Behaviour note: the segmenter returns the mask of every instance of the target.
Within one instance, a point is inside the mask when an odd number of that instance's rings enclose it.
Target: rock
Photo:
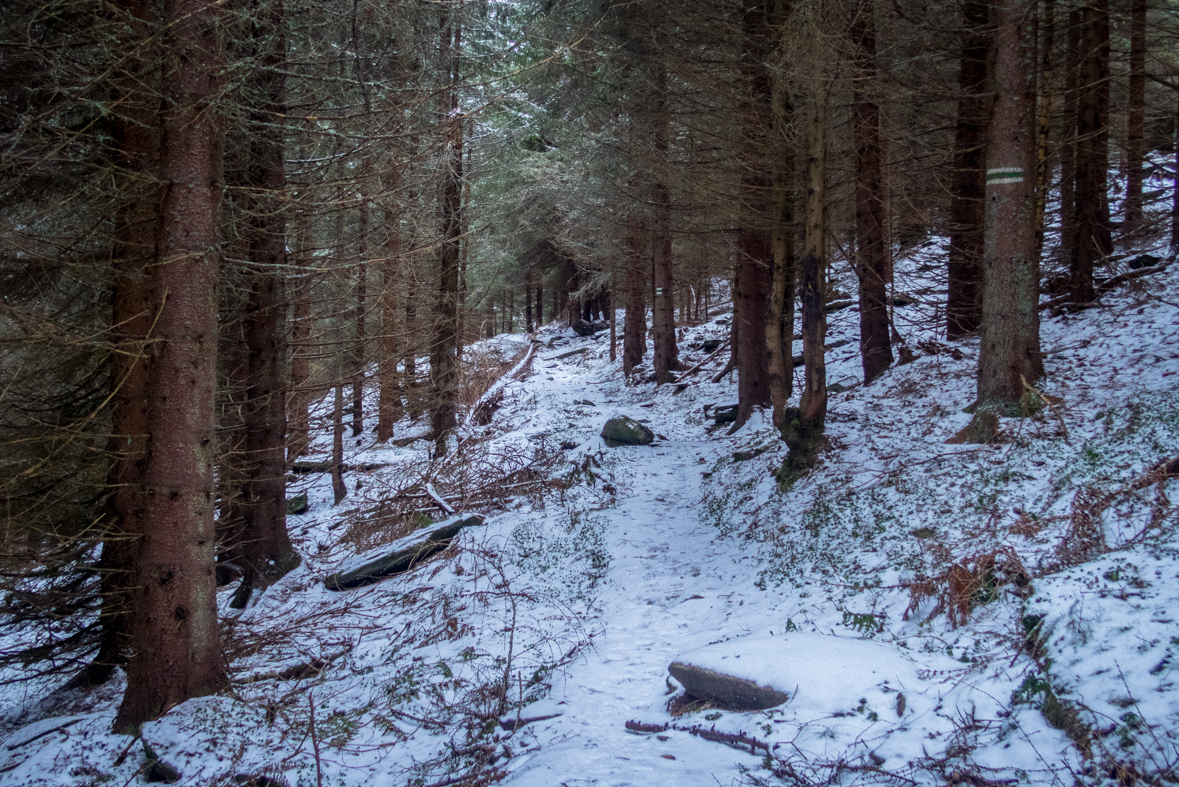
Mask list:
[[[952,667],[953,660],[936,654],[911,654],[873,642],[853,638],[794,632],[776,636],[737,639],[702,647],[684,654],[672,662],[668,669],[690,695],[735,710],[762,710],[790,700],[786,710],[800,721],[832,716],[858,716],[866,724],[896,724],[898,705],[907,714],[927,712],[937,704],[936,692],[920,678],[920,669],[938,670]],[[904,694],[904,703],[897,702],[899,692]],[[913,657],[919,655],[923,663],[915,663]]]
[[[850,340],[838,340],[828,344],[824,346],[825,351],[829,351],[840,348],[849,344],[850,344]]]
[[[429,434],[423,434],[395,439],[391,441],[396,447],[407,447],[419,440],[429,440]]]
[[[576,320],[570,326],[573,331],[580,336],[587,337],[591,337],[596,333],[596,329],[593,324],[582,320]]]
[[[1127,267],[1131,270],[1136,270],[1148,267],[1152,267],[1158,265],[1162,258],[1148,254],[1144,254],[1127,261]]]
[[[722,340],[716,339],[708,339],[703,342],[702,348],[704,352],[711,353],[719,349],[722,344]]]
[[[655,440],[654,433],[644,425],[626,416],[618,416],[608,420],[602,428],[601,437],[609,447],[616,447],[626,445],[648,445]]]
[[[735,462],[751,460],[765,453],[768,449],[762,446],[761,448],[739,451],[733,453],[733,459]]]
[[[309,509],[308,496],[306,492],[286,501],[287,513],[291,515],[298,515],[306,513]]]
[[[578,443],[571,441],[562,441],[560,444],[560,450],[571,450],[577,447]]]
[[[147,763],[144,773],[145,782],[171,784],[179,780],[180,774],[176,768],[160,759],[145,739],[141,738],[141,742],[144,750]]]
[[[669,673],[684,686],[686,693],[733,710],[764,710],[784,703],[790,698],[788,694],[771,686],[759,686],[756,682],[678,661],[670,663]]]
[[[382,549],[384,553],[374,559],[369,559],[354,567],[345,569],[330,576],[325,581],[325,588],[338,591],[364,587],[395,575],[407,572],[421,564],[425,559],[449,546],[454,536],[466,527],[482,525],[484,520],[483,516],[471,514],[458,516],[424,528]]]
[[[838,394],[850,390],[850,387],[839,383],[834,383],[827,386],[825,391],[829,394]]]
[[[889,299],[889,303],[896,308],[901,308],[915,304],[918,301],[912,296],[903,294],[899,294],[890,298]]]

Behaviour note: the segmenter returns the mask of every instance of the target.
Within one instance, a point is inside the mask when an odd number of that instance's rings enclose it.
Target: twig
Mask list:
[[[316,781],[317,787],[323,787],[322,774],[322,768],[317,735],[315,715],[315,708],[313,695],[309,693],[308,697],[310,709],[310,734],[312,741],[313,751],[316,768]]]
[[[443,498],[436,492],[432,482],[425,483],[425,491],[430,498],[434,500],[445,513],[452,516],[456,513],[455,509]]]

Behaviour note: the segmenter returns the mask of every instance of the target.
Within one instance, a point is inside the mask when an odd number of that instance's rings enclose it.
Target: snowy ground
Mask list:
[[[771,477],[785,453],[762,415],[732,436],[714,427],[704,407],[736,402],[734,378],[710,384],[722,352],[682,391],[623,381],[604,343],[547,327],[516,375],[504,377],[502,405],[487,427],[464,426],[447,463],[430,463],[427,441],[385,448],[368,437],[350,441],[351,462],[384,466],[348,475],[350,497],[334,508],[326,475],[298,476],[289,494],[309,493],[310,511],[289,521],[304,564],[233,617],[226,631],[233,691],[184,704],[144,728],[144,737],[186,784],[230,784],[237,775],[265,775],[290,785],[428,785],[505,783],[522,787],[858,783],[1087,784],[1151,774],[1174,780],[1179,751],[1177,530],[1174,480],[1159,482],[1143,474],[1179,453],[1179,264],[1120,289],[1097,308],[1044,321],[1049,407],[1033,418],[1003,420],[1001,440],[984,447],[945,442],[968,423],[978,340],[948,344],[936,337],[940,241],[898,263],[898,291],[918,301],[895,311],[895,324],[916,359],[860,387],[854,308],[830,315],[828,376],[851,389],[833,395],[820,467],[784,492]],[[84,695],[43,680],[7,686],[0,695],[0,784],[139,784],[147,764],[142,746],[109,732],[122,680]],[[489,520],[420,570],[360,590],[328,592],[324,577],[409,530],[380,504],[411,499],[419,520],[442,518],[423,491],[426,482],[448,499],[466,494]],[[793,699],[767,712],[668,711],[678,689],[666,673],[671,660],[714,642],[762,665]],[[615,413],[646,421],[659,438],[652,447],[605,448],[597,433]],[[728,336],[725,318],[681,331],[681,356],[689,367],[702,360],[701,341]],[[529,352],[526,336],[500,337],[480,347],[507,366]],[[788,644],[801,634],[826,638],[804,659]],[[275,674],[314,658],[329,663],[296,679]],[[901,678],[883,688],[872,672],[884,664]],[[472,492],[510,472],[493,494]],[[406,421],[395,437],[424,432]]]

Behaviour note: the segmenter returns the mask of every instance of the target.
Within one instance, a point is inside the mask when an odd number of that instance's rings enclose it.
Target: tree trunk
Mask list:
[[[1143,165],[1145,158],[1145,138],[1144,134],[1145,118],[1146,42],[1147,0],[1130,0],[1130,64],[1127,127],[1127,181],[1124,208],[1125,229],[1129,232],[1137,228],[1142,220]]]
[[[801,284],[802,336],[804,367],[804,387],[798,408],[791,408],[786,411],[781,430],[789,452],[777,475],[778,482],[785,487],[814,466],[824,426],[827,402],[824,346],[825,324],[825,262],[824,258],[826,193],[826,143],[829,127],[827,85],[819,85],[811,98],[807,128],[808,185],[804,234],[805,248],[801,264]]]
[[[1109,85],[1109,60],[1110,44],[1108,0],[1091,0],[1082,8],[1081,57],[1078,92],[1076,184],[1073,230],[1077,234],[1073,243],[1070,271],[1070,291],[1074,303],[1088,303],[1095,298],[1093,279],[1095,264],[1113,251],[1107,190]]]
[[[744,425],[752,414],[753,408],[771,404],[767,328],[773,255],[769,225],[773,199],[773,172],[765,157],[771,149],[766,133],[773,128],[771,83],[767,63],[770,46],[770,22],[768,9],[759,0],[744,0],[742,8],[743,45],[745,52],[742,62],[742,92],[745,97],[741,104],[742,139],[741,186],[743,213],[739,230],[733,319],[737,323],[735,352],[738,378],[738,408],[734,428]]]
[[[347,497],[347,489],[343,476],[344,388],[343,383],[337,383],[334,387],[332,431],[333,439],[332,443],[331,476],[334,499],[333,505],[337,505]]]
[[[158,85],[159,74],[149,58],[147,46],[143,44],[142,56],[129,60],[124,78],[116,82],[122,110],[114,125],[115,181],[119,205],[115,218],[114,283],[110,339],[116,351],[111,354],[110,371],[112,411],[109,450],[113,459],[108,478],[112,493],[106,501],[107,524],[98,568],[101,578],[100,649],[82,677],[91,686],[105,682],[116,667],[126,662],[126,646],[131,624],[128,606],[132,600],[129,572],[135,564],[137,534],[142,533],[142,475],[146,459],[148,428],[147,396],[150,364],[147,346],[153,320],[152,304],[147,296],[148,266],[156,240],[156,207],[161,196],[158,175],[160,148],[159,120],[149,98],[136,90],[140,84]],[[124,34],[132,41],[148,42],[153,18],[152,5],[142,0],[124,2],[128,27]]]
[[[309,251],[311,239],[310,219],[303,217],[298,219],[298,226],[294,265],[296,276],[294,283],[295,294],[291,335],[291,386],[287,460],[290,464],[308,451],[310,438],[309,410],[311,398],[310,384],[311,292],[312,262]]]
[[[1075,3],[1070,9],[1067,19],[1066,53],[1064,89],[1064,112],[1065,126],[1061,129],[1060,152],[1061,173],[1060,178],[1061,208],[1060,256],[1062,260],[1071,262],[1077,235],[1075,227],[1075,199],[1077,152],[1078,80],[1079,76],[1081,29],[1081,7]]]
[[[887,306],[887,264],[883,220],[883,182],[880,125],[880,109],[876,101],[877,83],[875,23],[873,16],[873,0],[860,0],[851,31],[852,43],[855,48],[853,94],[854,111],[853,128],[856,179],[855,188],[857,256],[854,268],[857,276],[860,313],[860,344],[864,381],[869,384],[893,363]]]
[[[262,8],[256,8],[254,41],[269,47],[262,55],[254,77],[258,94],[265,97],[264,103],[251,113],[248,130],[251,146],[248,172],[249,242],[249,309],[246,319],[247,374],[245,400],[243,408],[245,463],[244,483],[241,491],[244,522],[241,547],[242,581],[231,605],[244,609],[253,588],[268,586],[299,564],[300,558],[291,545],[286,526],[285,476],[286,420],[286,303],[284,273],[286,266],[285,164],[283,130],[273,122],[285,113],[285,60],[284,9],[280,0],[272,0]]]
[[[1035,252],[1034,168],[1035,164],[1035,106],[1034,81],[1030,69],[1035,31],[1032,0],[999,0],[996,4],[995,103],[987,136],[992,142],[988,153],[986,235],[984,262],[983,323],[979,358],[976,421],[989,413],[1021,414],[1026,384],[1032,384],[1044,374],[1039,342],[1038,291],[1038,267]]]
[[[367,334],[366,336],[367,260],[368,252],[367,239],[369,228],[370,209],[367,195],[362,193],[359,209],[359,226],[356,243],[357,265],[355,312],[354,322],[356,334],[353,348],[352,375],[352,418],[351,431],[352,437],[360,437],[363,432],[363,392],[365,373]]]
[[[524,298],[525,304],[525,332],[531,334],[534,330],[533,316],[532,281],[532,273],[530,268],[525,273],[525,294]]]
[[[537,331],[544,323],[543,313],[544,291],[544,272],[540,269],[536,269],[535,306],[535,315]]]
[[[667,105],[667,69],[663,62],[653,57],[655,95],[653,111],[653,134],[656,159],[659,171],[655,174],[652,193],[654,230],[652,239],[653,253],[652,275],[654,288],[652,304],[652,336],[654,348],[653,363],[656,382],[660,384],[674,380],[672,373],[679,369],[678,352],[675,329],[673,296],[674,288],[671,225],[671,195],[668,180],[668,150],[670,122]]]
[[[627,282],[624,321],[623,352],[623,372],[628,378],[636,366],[642,363],[646,347],[646,310],[644,293],[645,287],[645,279],[643,262],[645,254],[643,228],[641,221],[632,218],[627,230],[626,277]]]
[[[1036,259],[1041,257],[1046,229],[1046,212],[1047,196],[1051,186],[1050,145],[1051,120],[1054,89],[1054,66],[1053,49],[1055,34],[1055,0],[1044,0],[1042,11],[1042,31],[1039,62],[1040,89],[1037,134],[1037,164],[1035,185],[1036,203]]]
[[[792,338],[794,325],[795,273],[794,246],[794,160],[796,151],[793,145],[784,144],[786,128],[793,113],[787,99],[785,86],[774,86],[771,81],[771,89],[776,93],[774,117],[774,167],[772,191],[771,242],[772,266],[766,331],[768,383],[774,426],[780,429],[784,420],[788,402],[793,392]],[[789,13],[789,0],[775,0],[773,23],[776,28],[783,25]],[[702,275],[699,290],[706,290],[706,280]],[[699,300],[697,308],[699,320]]]
[[[959,68],[959,86],[950,208],[950,240],[948,270],[947,335],[950,339],[960,338],[977,330],[981,319],[980,293],[984,214],[984,191],[988,102],[986,80],[988,3],[983,0],[967,0],[963,5],[964,29]]]
[[[386,211],[389,234],[385,259],[382,265],[381,307],[382,319],[378,372],[379,395],[377,441],[384,442],[393,437],[394,425],[402,417],[402,394],[398,368],[399,357],[398,336],[398,296],[401,249],[400,216],[391,209]]]
[[[447,435],[456,428],[457,374],[457,321],[459,254],[463,222],[462,215],[463,146],[464,124],[459,114],[457,90],[459,53],[461,46],[461,24],[453,11],[448,11],[441,17],[440,26],[443,52],[447,62],[449,84],[442,96],[441,116],[445,131],[440,212],[441,220],[441,242],[438,249],[439,275],[433,337],[431,344],[431,420],[436,457],[445,454]]]
[[[153,352],[147,383],[147,447],[142,480],[142,506],[132,583],[131,656],[125,693],[112,728],[119,733],[135,733],[142,724],[192,697],[214,692],[226,685],[217,617],[214,569],[214,492],[218,250],[222,171],[223,125],[216,108],[225,56],[219,30],[224,7],[199,0],[166,0],[164,7],[164,56],[159,180],[168,185],[161,202],[148,297],[153,318]]]

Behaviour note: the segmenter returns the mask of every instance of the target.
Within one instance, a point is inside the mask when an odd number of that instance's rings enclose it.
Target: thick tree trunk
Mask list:
[[[853,128],[856,179],[855,188],[857,256],[854,268],[857,276],[860,313],[860,344],[864,382],[872,382],[893,363],[887,307],[887,265],[883,219],[883,180],[879,106],[876,101],[877,81],[875,24],[873,14],[873,0],[860,0],[851,32],[852,42],[855,48],[853,94],[854,111]]]
[[[464,124],[458,113],[458,97],[455,88],[458,78],[458,53],[461,47],[461,24],[453,12],[446,12],[440,22],[443,52],[448,62],[448,88],[442,95],[441,116],[445,132],[440,212],[441,218],[441,242],[438,249],[439,276],[431,352],[431,421],[436,457],[445,454],[448,434],[456,428],[457,378],[457,324],[459,253],[463,222],[462,215],[463,146]]]
[[[1070,291],[1075,303],[1088,303],[1096,296],[1093,281],[1095,264],[1113,251],[1109,209],[1107,176],[1108,164],[1109,62],[1110,44],[1108,0],[1089,0],[1082,9],[1081,55],[1078,92],[1076,176],[1073,231],[1077,234],[1073,243],[1070,271]]]
[[[544,296],[544,272],[540,269],[536,269],[535,274],[536,283],[535,290],[535,316],[537,331],[544,323],[543,310]]]
[[[135,733],[141,724],[192,697],[214,692],[227,683],[221,653],[214,572],[214,492],[218,250],[220,243],[217,232],[221,201],[223,126],[216,109],[224,54],[218,23],[224,7],[199,0],[166,0],[164,4],[164,66],[160,181],[167,185],[160,207],[155,247],[158,255],[150,273],[149,300],[153,318],[153,353],[147,383],[147,447],[142,480],[142,505],[133,580],[131,631],[132,656],[127,669],[127,687],[113,726],[116,732]]]
[[[99,651],[83,675],[85,682],[94,686],[107,681],[115,667],[125,663],[131,620],[129,614],[132,587],[128,573],[134,565],[142,510],[141,483],[146,460],[148,429],[147,396],[150,354],[146,345],[154,319],[148,294],[148,268],[156,240],[156,210],[161,194],[158,176],[160,141],[158,119],[148,97],[136,90],[142,84],[158,84],[159,74],[149,60],[145,43],[142,57],[130,60],[118,85],[122,111],[113,128],[116,153],[115,182],[120,207],[115,217],[114,284],[111,320],[111,341],[116,350],[111,356],[111,432],[108,447],[113,460],[109,475],[110,494],[106,503],[107,525],[98,568],[101,575],[101,633]],[[140,0],[124,2],[128,27],[124,35],[136,42],[148,42],[153,19],[152,4]]]
[[[953,340],[977,331],[981,318],[980,286],[983,244],[985,163],[986,157],[986,127],[989,103],[986,82],[986,65],[988,45],[987,28],[990,3],[980,0],[967,0],[963,5],[964,29],[959,66],[959,86],[950,209],[950,242],[948,267],[947,336]]]
[[[1035,94],[1031,69],[1035,30],[1032,0],[999,0],[996,4],[995,104],[988,132],[989,140],[985,264],[983,303],[984,313],[979,361],[976,420],[990,413],[1020,414],[1026,393],[1025,384],[1032,384],[1044,374],[1039,342],[1038,291],[1038,267],[1035,252],[1034,168],[1035,164]]]
[[[382,320],[378,372],[379,395],[377,435],[378,441],[385,442],[393,437],[394,425],[402,416],[402,392],[398,368],[399,358],[398,335],[398,296],[401,249],[400,216],[391,210],[387,210],[387,220],[389,233],[385,258],[382,265],[381,310]]]
[[[623,354],[623,374],[629,376],[636,366],[642,363],[646,347],[646,321],[644,260],[645,247],[642,223],[633,219],[627,230],[626,279],[627,283],[624,319]]]
[[[1146,33],[1147,11],[1147,0],[1130,0],[1130,64],[1127,127],[1127,182],[1124,203],[1125,230],[1132,231],[1137,228],[1142,220],[1143,165],[1145,158],[1145,134]]]

